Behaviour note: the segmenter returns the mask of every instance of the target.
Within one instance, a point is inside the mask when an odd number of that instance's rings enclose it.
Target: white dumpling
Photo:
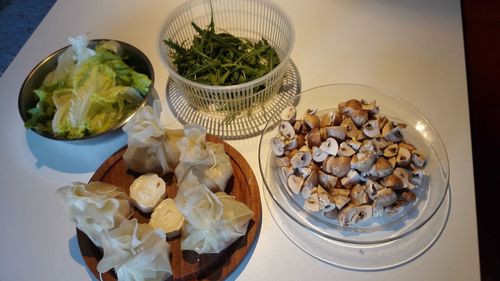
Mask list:
[[[233,170],[231,165],[229,156],[225,152],[223,144],[217,143],[206,142],[206,132],[204,128],[196,126],[186,126],[184,130],[184,137],[177,141],[180,152],[180,161],[175,170],[175,174],[178,181],[182,181],[190,170],[198,177],[199,181],[207,186],[211,191],[224,191],[228,181],[233,174]]]
[[[92,182],[88,184],[77,182],[73,184],[59,188],[56,193],[61,202],[68,208],[70,219],[75,223],[77,227],[89,237],[96,246],[101,247],[100,232],[104,230],[108,230],[116,227],[123,221],[127,219],[131,212],[131,209],[128,197],[120,188],[113,185],[101,182]]]
[[[182,229],[181,250],[192,250],[200,254],[207,253],[219,253],[230,245],[240,237],[245,235],[249,222],[254,213],[244,204],[223,192],[213,193],[203,184],[199,183],[193,174],[189,173],[185,180],[179,186],[179,190],[178,194],[174,200],[177,206],[184,216],[187,222]]]
[[[122,222],[116,229],[101,232],[101,238],[103,246],[103,257],[96,267],[101,274],[114,268],[119,281],[161,281],[165,280],[172,275],[172,270],[169,258],[170,247],[166,240],[165,234],[159,229],[154,229],[148,224],[139,224],[135,218],[131,220]]]
[[[129,169],[141,173],[154,173],[163,175],[169,172],[173,172],[179,161],[179,150],[176,144],[177,140],[183,136],[183,130],[171,130],[167,129],[160,119],[161,111],[161,102],[155,101],[152,107],[147,105],[142,107],[127,124],[124,125],[123,129],[128,135],[127,149],[123,157]]]

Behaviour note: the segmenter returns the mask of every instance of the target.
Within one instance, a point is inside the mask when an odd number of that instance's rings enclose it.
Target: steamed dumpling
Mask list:
[[[103,246],[103,257],[97,266],[97,270],[102,273],[106,272],[114,268],[119,281],[161,281],[165,280],[172,275],[172,270],[169,258],[170,247],[166,240],[165,234],[159,229],[154,229],[148,224],[139,224],[135,218],[131,220],[122,222],[116,229],[101,232],[101,238]]]
[[[198,177],[199,181],[207,186],[211,191],[224,191],[227,183],[234,172],[231,165],[229,156],[225,152],[223,144],[217,143],[206,142],[206,132],[204,128],[192,125],[193,126],[186,126],[184,130],[184,137],[177,141],[180,152],[180,161],[175,170],[175,174],[178,181],[182,181],[187,174],[191,171]]]
[[[75,223],[77,227],[89,237],[96,246],[101,247],[100,232],[104,230],[109,230],[116,227],[130,215],[131,209],[129,201],[127,196],[120,188],[113,185],[101,182],[93,182],[86,184],[79,182],[59,188],[56,193],[61,202],[68,208],[70,219]]]
[[[129,169],[141,173],[154,173],[163,175],[169,172],[173,172],[179,161],[179,150],[176,144],[177,140],[183,136],[183,130],[171,130],[167,129],[160,119],[161,111],[161,105],[159,101],[155,101],[152,107],[147,105],[141,108],[128,123],[124,125],[123,130],[128,134],[128,147],[123,157]]]
[[[181,250],[192,250],[200,254],[207,253],[219,253],[230,245],[240,237],[245,235],[249,222],[254,213],[244,204],[223,192],[213,193],[203,184],[198,182],[197,178],[190,171],[184,181],[179,184],[179,190],[175,200],[176,205],[184,216],[187,222],[182,229]]]

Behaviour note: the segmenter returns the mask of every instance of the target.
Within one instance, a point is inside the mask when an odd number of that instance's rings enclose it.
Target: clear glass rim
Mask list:
[[[298,224],[303,227],[322,237],[344,243],[360,245],[370,245],[391,242],[410,235],[418,230],[432,218],[441,207],[450,187],[449,182],[449,177],[450,171],[448,155],[442,139],[433,125],[420,111],[404,99],[400,98],[378,88],[361,84],[349,83],[334,83],[330,84],[326,84],[314,87],[304,91],[294,98],[299,100],[301,96],[311,91],[321,88],[339,86],[345,86],[360,87],[372,90],[389,97],[405,105],[410,108],[429,125],[430,129],[434,132],[438,145],[441,147],[444,154],[444,159],[440,159],[440,167],[443,171],[445,176],[445,189],[436,207],[420,223],[410,229],[399,234],[385,239],[378,239],[366,241],[358,241],[345,239],[333,236],[319,231],[302,222],[287,210],[278,199],[267,182],[266,175],[267,163],[263,163],[263,161],[269,161],[267,156],[264,160],[261,156],[263,152],[264,146],[263,142],[265,134],[269,128],[275,125],[273,122],[275,116],[272,116],[266,124],[262,132],[259,142],[259,155],[258,159],[259,163],[259,168],[263,182],[270,196],[281,210],[289,217]],[[430,145],[433,151],[435,151],[434,145]],[[291,102],[291,99],[286,102]]]

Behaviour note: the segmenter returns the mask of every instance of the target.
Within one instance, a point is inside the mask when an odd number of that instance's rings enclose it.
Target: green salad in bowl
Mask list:
[[[146,101],[146,97],[152,90],[154,75],[150,62],[144,54],[134,47],[128,44],[112,40],[89,40],[84,36],[70,38],[70,45],[55,52],[36,66],[28,76],[23,84],[19,98],[19,111],[26,127],[43,136],[55,139],[72,140],[84,139],[103,134],[121,127]]]

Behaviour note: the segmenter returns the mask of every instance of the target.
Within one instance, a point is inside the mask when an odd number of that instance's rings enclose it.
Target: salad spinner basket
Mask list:
[[[275,96],[279,91],[284,79],[285,72],[294,43],[294,29],[290,19],[280,7],[270,1],[258,0],[193,0],[185,3],[176,9],[168,16],[163,24],[160,37],[160,49],[171,78],[190,106],[195,109],[219,116],[237,115],[260,106],[265,107],[265,103]],[[237,37],[244,38],[254,42],[264,39],[275,49],[280,59],[280,63],[272,70],[260,78],[240,84],[227,86],[213,86],[192,81],[181,76],[178,72],[172,56],[174,51],[163,43],[166,38],[175,42],[184,43],[187,48],[197,33],[190,23],[195,22],[199,27],[204,28],[210,24],[213,15],[214,24],[217,32],[227,32]]]

